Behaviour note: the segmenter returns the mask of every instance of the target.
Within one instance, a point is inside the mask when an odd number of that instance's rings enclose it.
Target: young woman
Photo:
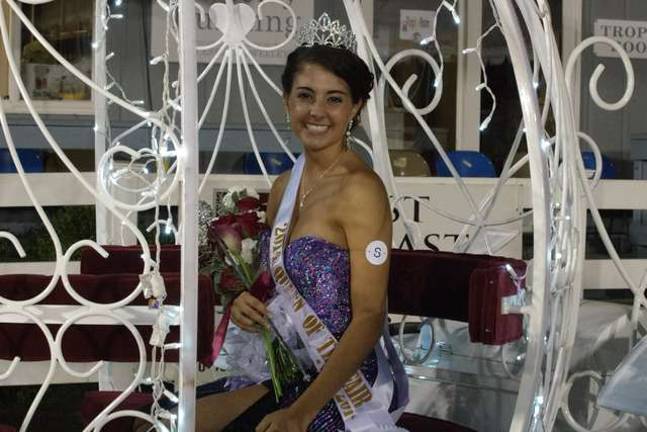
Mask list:
[[[255,430],[260,432],[277,431],[339,431],[348,427],[334,398],[359,368],[369,386],[374,386],[379,372],[378,362],[384,368],[391,368],[378,341],[383,334],[392,226],[389,201],[381,180],[348,146],[349,133],[369,95],[374,79],[365,63],[349,50],[319,45],[299,48],[289,55],[282,81],[285,94],[284,100],[291,127],[303,147],[302,174],[296,168],[279,176],[271,190],[267,211],[268,221],[274,228],[270,251],[282,246],[284,267],[298,292],[339,342],[312,384],[292,403],[262,418]],[[232,320],[242,329],[252,331],[265,324],[268,311],[266,306],[247,293],[242,293],[232,305]],[[378,396],[389,400],[382,403],[387,414],[395,392],[400,391],[399,400],[404,399],[405,388],[394,389],[392,369],[381,373],[388,376],[387,390]],[[246,389],[249,394],[248,403],[274,398],[266,387],[261,385]],[[291,202],[292,212],[279,221],[277,217],[282,202]],[[230,411],[231,415],[253,418],[254,410],[246,412],[242,403],[237,411]],[[287,225],[283,242],[275,237],[286,221]],[[291,181],[294,191],[285,193]]]
[[[303,146],[303,152],[292,170],[279,176],[272,187],[266,215],[273,232],[263,237],[262,259],[273,274],[277,296],[266,305],[245,291],[232,302],[231,320],[244,332],[258,332],[279,309],[296,329],[316,369],[312,381],[293,386],[277,404],[270,381],[258,383],[248,379],[246,385],[218,384],[199,390],[197,405],[197,427],[198,431],[317,432],[394,430],[394,421],[407,400],[407,382],[401,365],[384,332],[392,225],[389,201],[381,180],[348,146],[348,139],[373,86],[373,76],[365,63],[346,46],[331,46],[306,42],[290,54],[282,78],[285,107],[292,130]],[[242,355],[228,351],[229,358]]]

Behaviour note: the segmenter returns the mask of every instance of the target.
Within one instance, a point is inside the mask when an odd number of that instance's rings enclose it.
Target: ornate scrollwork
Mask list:
[[[599,36],[594,36],[586,39],[579,44],[577,46],[569,56],[567,63],[565,75],[567,84],[573,86],[573,72],[576,62],[584,50],[593,45],[599,43],[606,44],[613,48],[619,55],[625,69],[626,77],[625,91],[618,101],[611,103],[604,101],[600,96],[598,90],[599,80],[605,69],[604,65],[600,64],[596,67],[589,81],[589,91],[593,100],[599,107],[608,111],[618,110],[624,107],[630,100],[633,94],[635,83],[635,78],[631,62],[626,52],[619,43],[610,38]]]
[[[151,127],[152,142],[150,147],[139,151],[115,143],[104,158],[101,172],[104,176],[103,191],[96,189],[76,168],[65,154],[37,111],[23,81],[13,51],[5,51],[10,71],[31,117],[49,145],[82,187],[109,210],[132,233],[142,248],[142,275],[148,275],[155,266],[146,238],[119,209],[138,210],[155,207],[161,199],[167,199],[176,188],[183,173],[183,148],[171,111],[180,109],[177,100],[170,98],[170,92],[165,93],[163,107],[157,112],[145,111],[126,98],[120,86],[122,97],[116,96],[83,74],[54,49],[23,13],[21,4],[39,5],[49,1],[24,1],[6,0],[6,4],[21,23],[50,54],[73,75],[107,100],[123,108],[142,120],[117,138],[122,139],[144,127]],[[59,237],[33,191],[16,151],[16,147],[1,101],[0,103],[0,121],[9,151],[26,193],[52,241],[56,259],[51,278],[46,287],[31,298],[19,301],[0,297],[0,316],[25,317],[28,322],[35,324],[45,336],[50,354],[50,365],[47,376],[32,403],[23,422],[22,430],[26,429],[51,382],[57,366],[72,376],[86,377],[95,373],[102,366],[101,361],[86,371],[76,371],[68,365],[62,353],[62,340],[67,329],[71,326],[89,319],[109,319],[126,327],[134,337],[139,351],[139,369],[131,384],[122,395],[88,426],[87,430],[106,422],[105,417],[114,418],[127,415],[153,420],[150,415],[121,411],[110,414],[141,381],[145,371],[145,344],[134,325],[117,312],[143,291],[140,285],[121,300],[107,304],[96,303],[84,297],[72,286],[67,270],[72,255],[82,247],[91,247],[106,259],[107,252],[93,240],[80,240],[64,251]],[[78,312],[71,317],[65,317],[55,339],[42,319],[48,306],[39,304],[54,290],[59,280],[70,295],[81,305]],[[6,8],[0,8],[0,32],[5,46],[12,46],[5,14]],[[113,156],[120,152],[130,158],[126,171],[114,170]],[[22,258],[26,255],[16,235],[0,231],[0,238],[9,240]],[[139,195],[136,204],[118,200],[113,194],[115,190],[120,192],[129,191]],[[9,378],[19,366],[20,359],[15,357],[8,368],[0,374],[0,381]],[[136,161],[141,157],[154,161],[149,173],[142,172]],[[132,175],[143,183],[133,189],[121,182]],[[92,46],[99,45],[99,37]],[[107,13],[99,8],[98,13]],[[104,26],[108,19],[103,19]]]

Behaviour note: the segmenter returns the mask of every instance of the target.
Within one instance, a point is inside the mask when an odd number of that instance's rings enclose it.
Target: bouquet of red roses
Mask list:
[[[264,303],[271,297],[271,276],[267,270],[260,271],[259,242],[260,233],[267,228],[258,195],[252,190],[244,188],[233,188],[228,191],[218,203],[214,214],[206,204],[201,204],[200,218],[201,222],[199,255],[201,271],[212,276],[215,289],[220,296],[225,312],[214,337],[212,360],[216,359],[223,345],[231,310],[230,305],[234,298],[244,290],[248,290]],[[284,387],[301,378],[307,378],[305,371],[287,346],[270,319],[271,328],[262,330],[262,336],[269,368],[277,400],[283,393]]]
[[[199,254],[201,271],[212,276],[215,289],[221,299],[221,304],[226,308],[229,304],[241,291],[251,288],[258,276],[259,259],[258,252],[260,233],[267,228],[258,195],[252,190],[241,188],[231,188],[218,203],[214,214],[201,215],[201,218],[207,218],[206,224],[201,224],[200,252]]]

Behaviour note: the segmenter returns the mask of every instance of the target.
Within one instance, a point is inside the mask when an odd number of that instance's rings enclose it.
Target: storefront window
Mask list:
[[[489,125],[481,134],[480,151],[489,157],[495,166],[498,175],[501,170],[508,155],[522,117],[518,91],[515,81],[515,77],[505,38],[498,29],[489,34],[483,43],[482,57],[484,62],[489,85],[496,97],[496,110]],[[558,47],[561,51],[562,15],[562,0],[550,1],[551,17]],[[484,2],[482,13],[482,29],[486,30],[496,22],[491,7]],[[487,92],[481,92],[481,121],[489,114],[492,104],[492,100]],[[541,94],[543,94],[545,82],[539,82]],[[527,166],[522,170],[521,175],[528,176]],[[522,149],[518,152],[522,155],[526,151]]]
[[[92,51],[93,1],[83,0],[55,0],[50,2],[36,5],[22,5],[23,12],[56,50],[84,74],[90,77],[92,68]],[[77,101],[90,100],[91,90],[63,66],[58,63],[53,57],[36,39],[27,28],[23,26],[20,35],[20,48],[21,76],[32,99],[50,101],[73,100]]]
[[[438,61],[439,56],[429,38],[433,34],[434,16],[443,1],[437,0],[374,0],[374,41],[383,60],[387,61],[399,52],[408,49],[418,49],[426,52]],[[444,69],[442,87],[443,92],[438,106],[424,118],[444,148],[450,150],[455,148],[456,122],[456,91],[458,27],[448,10],[441,8],[438,16],[436,33],[444,62]],[[387,132],[390,150],[411,150],[421,154],[431,165],[435,152],[431,142],[413,116],[407,112],[398,96],[392,91],[388,90],[385,97]],[[433,99],[437,89],[434,84],[436,78],[431,64],[419,57],[409,56],[396,64],[391,71],[392,75],[401,87],[414,74],[418,77],[409,93],[413,103],[420,108],[427,106]]]

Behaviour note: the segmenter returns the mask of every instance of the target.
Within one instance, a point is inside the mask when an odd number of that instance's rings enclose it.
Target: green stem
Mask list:
[[[266,354],[268,359],[270,370],[271,378],[274,390],[276,401],[278,403],[281,396],[282,396],[282,392],[279,380],[277,366],[277,359],[275,358],[273,346],[272,341],[272,336],[270,331],[264,328],[263,332],[263,336]]]
[[[254,281],[252,271],[244,260],[241,255],[234,251],[228,250],[229,255],[231,260],[235,263],[234,267],[237,272],[247,287],[250,288]]]

